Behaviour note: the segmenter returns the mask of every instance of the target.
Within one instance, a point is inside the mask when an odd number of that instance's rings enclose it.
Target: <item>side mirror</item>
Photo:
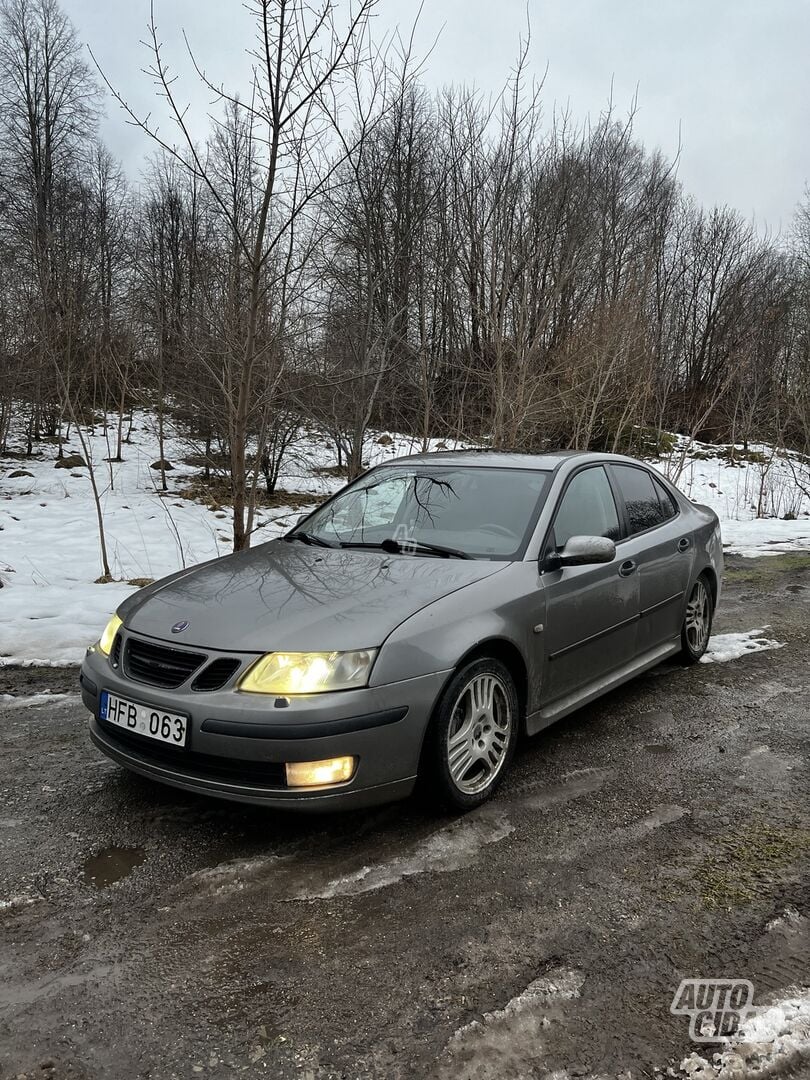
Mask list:
[[[614,541],[608,538],[593,536],[574,536],[569,539],[557,557],[559,566],[580,566],[611,563],[615,558],[616,550]]]

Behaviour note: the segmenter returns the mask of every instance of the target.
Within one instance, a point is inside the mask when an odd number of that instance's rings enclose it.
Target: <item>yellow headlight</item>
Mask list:
[[[104,630],[98,642],[98,648],[105,656],[109,656],[116,636],[123,623],[117,615],[113,615]]]
[[[291,787],[315,787],[341,783],[350,780],[355,770],[356,758],[349,756],[312,762],[289,762],[285,764],[287,784]]]
[[[377,653],[377,649],[365,649],[347,652],[289,653],[271,653],[264,656],[250,668],[239,684],[239,689],[246,692],[288,695],[303,695],[361,687],[367,684],[370,671]]]

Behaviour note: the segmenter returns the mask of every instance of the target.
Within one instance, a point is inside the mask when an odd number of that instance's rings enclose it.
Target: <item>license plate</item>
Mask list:
[[[158,741],[176,746],[185,746],[188,721],[186,716],[170,713],[153,707],[132,702],[106,691],[101,691],[99,714],[101,719],[132,732]]]

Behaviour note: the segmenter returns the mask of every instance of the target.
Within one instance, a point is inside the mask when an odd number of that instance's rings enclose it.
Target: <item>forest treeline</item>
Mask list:
[[[728,442],[762,440],[810,453],[810,204],[806,196],[787,235],[767,238],[732,208],[699,206],[681,188],[674,163],[640,144],[629,118],[608,112],[587,125],[549,110],[522,57],[497,101],[460,86],[428,91],[405,41],[375,48],[369,19],[377,0],[361,0],[350,13],[329,1],[317,12],[301,0],[251,0],[257,37],[243,93],[207,84],[216,103],[206,139],[191,124],[155,26],[147,61],[164,127],[132,114],[129,119],[153,136],[154,150],[141,176],[127,178],[98,137],[99,111],[118,92],[94,66],[56,0],[3,0],[0,4],[0,448],[23,439],[27,453],[76,422],[148,406],[162,425],[167,414],[232,486],[235,546],[249,543],[255,487],[274,484],[285,449],[302,424],[314,423],[333,440],[337,463],[351,476],[360,471],[369,428],[485,440],[497,447],[568,447],[647,452],[670,430]],[[193,58],[203,82],[207,57]]]

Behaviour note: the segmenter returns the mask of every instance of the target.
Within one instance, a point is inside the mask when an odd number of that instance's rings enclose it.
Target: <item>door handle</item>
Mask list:
[[[624,577],[630,576],[637,568],[636,562],[632,560],[628,560],[621,564],[619,570],[619,574]]]
[[[686,552],[691,546],[691,542],[689,538],[684,537],[680,539],[677,546],[679,552]]]

